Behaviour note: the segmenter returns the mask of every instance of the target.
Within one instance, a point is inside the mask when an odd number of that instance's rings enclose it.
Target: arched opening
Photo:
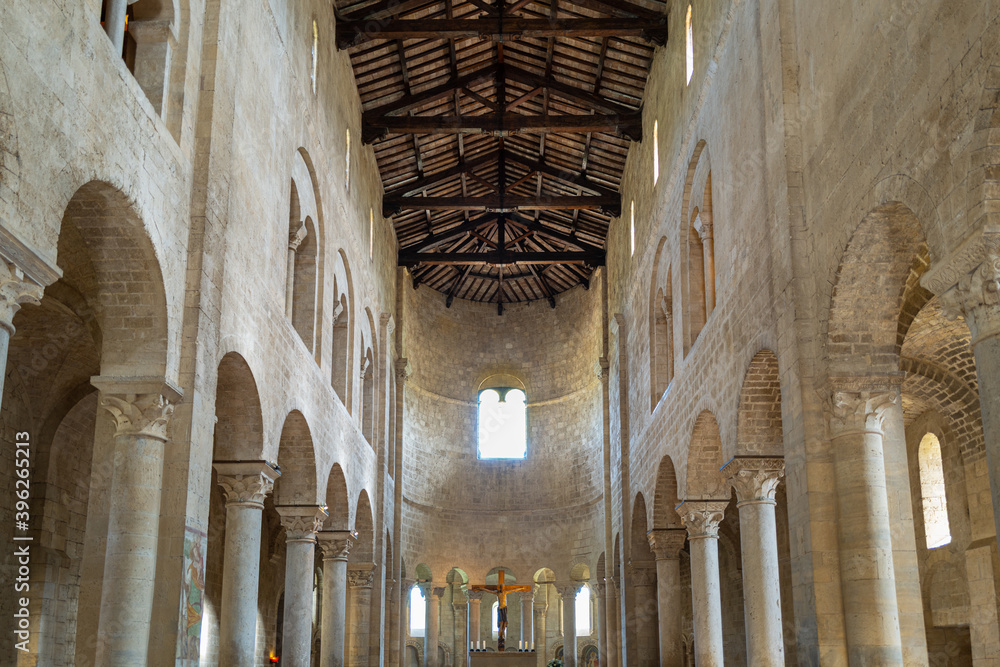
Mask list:
[[[575,604],[576,633],[578,637],[590,636],[592,632],[592,621],[591,617],[592,613],[591,596],[592,594],[589,585],[584,584],[576,595]]]
[[[521,388],[497,387],[482,390],[479,395],[478,404],[478,455],[480,459],[523,459],[527,456],[526,394]]]
[[[411,588],[409,594],[409,633],[411,637],[423,637],[425,633],[426,623],[426,601],[419,585],[415,584]]]
[[[922,437],[918,450],[918,463],[926,545],[929,550],[949,544],[952,538],[948,516],[945,480],[940,442],[935,434],[929,432]]]
[[[280,438],[277,456],[277,462],[281,469],[281,476],[275,481],[273,497],[275,506],[298,505],[317,505],[315,450],[309,427],[302,413],[298,411],[292,411],[285,419]]]
[[[367,442],[374,447],[375,405],[375,396],[374,392],[375,382],[374,378],[375,372],[374,356],[371,348],[367,348],[363,354],[362,369],[362,408],[361,412],[362,426],[362,433]]]
[[[705,308],[705,250],[701,235],[698,230],[702,225],[700,210],[696,207],[691,216],[687,236],[688,268],[688,283],[689,287],[687,309],[687,317],[690,323],[690,333],[692,341],[696,339],[705,325],[707,314]]]
[[[635,640],[628,648],[628,664],[659,664],[659,654],[656,564],[654,555],[648,540],[647,506],[643,494],[637,493],[633,502],[631,533],[631,584],[633,588],[633,609],[629,610],[630,618],[634,618]]]
[[[716,288],[713,229],[711,167],[706,143],[700,140],[695,149],[689,164],[682,206],[681,251],[682,267],[682,314],[684,321],[684,354],[688,353],[699,336],[715,306]]]
[[[354,330],[353,326],[353,288],[350,269],[344,250],[339,250],[335,257],[334,282],[335,306],[333,316],[331,350],[331,385],[349,413],[353,413],[352,388],[352,355]]]

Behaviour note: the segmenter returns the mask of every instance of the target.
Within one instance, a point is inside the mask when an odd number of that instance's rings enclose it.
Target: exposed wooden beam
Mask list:
[[[428,102],[448,96],[455,90],[479,83],[493,80],[496,70],[496,64],[491,64],[487,66],[459,77],[452,77],[446,82],[417,93],[405,95],[398,100],[364,112],[363,119],[374,119],[394,113],[408,112]]]
[[[599,252],[604,250],[603,249],[580,239],[573,234],[568,234],[546,227],[539,222],[531,220],[522,216],[512,215],[510,220],[530,231],[541,234],[564,243],[573,245],[587,251]]]
[[[478,264],[501,265],[518,264],[527,265],[562,264],[585,264],[589,266],[602,266],[605,261],[605,252],[523,252],[494,250],[486,252],[422,253],[400,252],[398,258],[399,265],[409,267],[419,264],[438,265],[461,265]]]
[[[499,156],[499,151],[495,150],[487,153],[463,160],[451,167],[419,178],[402,185],[387,193],[385,197],[402,196],[409,196],[459,175],[479,168],[485,165],[495,163]]]
[[[467,222],[462,223],[449,229],[432,234],[399,250],[411,252],[423,252],[444,243],[458,238],[470,232],[478,230],[479,228],[496,221],[497,216],[491,215],[480,216]]]
[[[505,196],[494,195],[483,197],[464,197],[460,196],[440,197],[385,197],[383,202],[384,214],[387,218],[404,209],[429,210],[483,210],[493,212],[507,212],[519,210],[564,210],[581,209],[600,210],[614,217],[619,216],[621,211],[621,196],[557,196],[539,197]]]
[[[363,124],[365,137],[377,136],[380,131],[392,134],[439,134],[488,133],[504,135],[522,132],[553,132],[576,133],[603,132],[619,134],[633,140],[641,137],[641,114],[631,113],[627,115],[541,115],[491,114],[468,116],[394,116],[366,119]]]
[[[590,92],[561,82],[550,76],[540,76],[507,64],[505,70],[506,78],[527,85],[547,88],[551,91],[563,96],[576,100],[597,111],[613,114],[627,115],[636,113],[637,109],[628,107],[606,99]]]
[[[492,18],[460,19],[388,19],[374,22],[370,20],[341,20],[336,23],[337,48],[344,49],[374,40],[467,38],[488,37],[506,42],[522,38],[569,37],[638,37],[658,45],[665,44],[667,37],[666,16],[657,20],[630,18],[532,19],[514,17],[505,18],[502,22]]]
[[[544,162],[521,156],[513,152],[508,152],[506,156],[507,160],[521,165],[531,171],[536,171],[567,183],[578,186],[600,195],[611,196],[617,196],[618,192],[594,182],[577,172],[552,166]]]

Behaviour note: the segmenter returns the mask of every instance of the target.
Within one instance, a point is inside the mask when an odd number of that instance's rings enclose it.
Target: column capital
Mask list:
[[[898,383],[894,386],[885,378],[872,378],[849,382],[833,380],[831,393],[825,403],[824,408],[828,418],[830,437],[835,438],[852,433],[875,432],[881,433],[887,411],[900,401]]]
[[[695,219],[693,226],[702,241],[708,240],[712,239],[712,224],[705,219],[699,212]]]
[[[594,370],[595,374],[599,380],[604,381],[609,380],[609,374],[610,362],[608,358],[601,356],[595,364]]]
[[[1000,228],[991,224],[981,232],[969,238],[947,257],[934,263],[921,279],[921,285],[938,295],[946,317],[953,320],[960,315],[964,317],[971,333],[973,346],[982,339],[1000,334]]]
[[[286,542],[315,542],[317,533],[321,528],[328,515],[324,507],[313,505],[287,505],[274,507],[280,516],[281,523],[286,531]]]
[[[395,362],[395,368],[396,378],[399,383],[405,383],[412,374],[412,368],[407,357],[400,357]]]
[[[563,599],[570,598],[575,598],[575,596],[586,582],[572,581],[574,582],[566,582],[554,584],[557,591]]]
[[[349,588],[370,588],[373,586],[375,573],[374,564],[369,563],[353,567],[349,567],[347,572],[348,584]]]
[[[719,525],[724,517],[724,511],[728,505],[728,501],[705,500],[686,500],[676,509],[687,529],[689,539],[717,538]]]
[[[109,395],[102,392],[100,406],[111,415],[115,423],[115,436],[131,436],[153,438],[164,442],[168,439],[167,429],[175,407],[162,393]]]
[[[227,506],[244,506],[263,509],[264,498],[272,491],[274,483],[281,473],[270,462],[262,461],[250,461],[244,462],[224,461],[212,463],[216,471],[219,485],[223,488]]]
[[[472,590],[467,590],[466,595],[470,602],[479,602],[483,599],[484,591]]]
[[[671,529],[655,529],[651,530],[646,534],[651,548],[655,556],[656,560],[674,560],[678,559],[687,537],[687,531],[682,528],[675,528]]]
[[[289,238],[288,249],[295,253],[306,237],[308,231],[306,225],[302,224],[297,231],[290,233]]]
[[[0,328],[6,329],[10,335],[14,334],[13,318],[24,304],[38,305],[43,295],[43,287],[26,276],[23,270],[10,262],[0,259]]]
[[[357,533],[353,531],[339,530],[334,531],[320,531],[316,533],[316,538],[323,553],[323,560],[337,560],[346,562],[350,549],[357,537]]]
[[[439,599],[443,597],[445,591],[445,587],[432,587],[431,592],[432,596]]]
[[[599,581],[593,585],[595,592],[599,598],[605,597],[607,588],[607,584],[603,581]]]
[[[721,469],[722,474],[736,490],[738,500],[737,507],[750,503],[760,503],[775,504],[775,498],[777,487],[784,474],[784,459],[776,457],[735,457]]]

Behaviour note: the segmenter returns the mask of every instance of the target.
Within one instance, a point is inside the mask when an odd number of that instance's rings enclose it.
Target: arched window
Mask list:
[[[374,229],[373,208],[370,208],[369,233],[369,250],[370,260],[373,260],[373,241]]]
[[[374,383],[374,357],[372,349],[368,348],[364,353],[362,359],[362,404],[361,408],[362,434],[369,444],[374,448],[375,406]]]
[[[936,435],[928,432],[919,443],[918,460],[926,543],[928,549],[944,546],[951,542],[950,526],[948,516],[943,464],[940,443]]]
[[[499,638],[498,617],[499,604],[497,600],[492,604],[491,613],[492,637],[495,641]]]
[[[526,395],[523,390],[507,387],[497,387],[482,390],[479,395],[478,434],[478,454],[480,459],[524,459],[526,455],[526,437],[527,433],[526,414]]]
[[[409,634],[413,637],[423,637],[425,632],[426,622],[426,608],[424,595],[417,584],[411,588],[409,606]]]
[[[577,636],[589,636],[591,633],[591,593],[588,585],[584,585],[577,593],[575,601],[575,612]]]
[[[693,31],[692,14],[692,7],[690,4],[687,9],[685,26],[686,42],[686,85],[690,84],[693,75],[694,61]]]

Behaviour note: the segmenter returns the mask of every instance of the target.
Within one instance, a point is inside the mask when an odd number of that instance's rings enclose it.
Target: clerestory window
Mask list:
[[[496,387],[482,390],[479,395],[478,412],[478,455],[480,459],[525,459],[527,454],[526,393],[520,389],[507,387]]]
[[[949,544],[952,538],[949,523],[943,465],[940,443],[936,435],[928,432],[920,442],[918,452],[918,461],[926,542],[927,548],[932,549]]]
[[[425,632],[426,622],[426,606],[425,599],[419,586],[415,585],[411,588],[410,597],[409,613],[410,637],[423,637]]]

